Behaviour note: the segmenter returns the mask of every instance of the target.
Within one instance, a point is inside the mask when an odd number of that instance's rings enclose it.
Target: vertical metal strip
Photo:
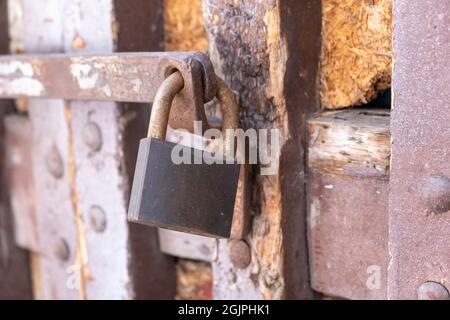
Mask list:
[[[63,100],[30,100],[28,104],[29,112],[33,128],[33,171],[37,202],[36,207],[38,219],[38,230],[41,242],[38,263],[33,265],[39,269],[33,271],[37,285],[36,297],[42,299],[80,299],[78,270],[76,263],[76,228],[73,218],[73,204],[70,199],[71,187],[68,180],[69,164],[69,134],[65,111],[66,106]],[[62,13],[62,1],[48,0],[38,2],[27,0],[13,1],[8,4],[20,7],[22,20],[13,22],[21,25],[23,47],[26,52],[39,53],[62,52],[62,26],[63,22]]]
[[[388,274],[388,298],[393,299],[414,299],[449,298],[450,282],[450,257],[449,253],[450,233],[450,128],[450,114],[448,109],[450,98],[448,87],[450,80],[450,31],[448,24],[449,1],[436,0],[412,1],[394,0],[394,31],[393,107],[391,121],[392,143],[392,159],[390,185],[389,216],[389,248],[390,260]]]
[[[127,213],[132,173],[136,159],[139,140],[144,137],[149,117],[149,106],[145,105],[90,101],[70,101],[70,125],[73,136],[74,163],[76,170],[75,179],[79,197],[80,213],[85,224],[82,232],[88,248],[87,257],[86,298],[95,299],[173,298],[175,294],[175,273],[172,260],[159,252],[155,229],[139,227],[127,223]],[[66,8],[66,18],[72,22],[64,27],[64,46],[66,52],[77,53],[108,53],[117,50],[143,50],[150,51],[159,49],[162,34],[152,33],[148,21],[155,18],[150,24],[158,23],[157,14],[162,12],[159,6],[159,1],[136,1],[132,2],[103,0],[94,2],[90,1],[69,1]]]

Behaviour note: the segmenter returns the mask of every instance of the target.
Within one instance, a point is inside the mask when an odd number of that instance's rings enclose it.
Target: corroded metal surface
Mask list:
[[[310,269],[312,287],[316,290],[325,294],[350,299],[385,299],[387,290],[387,277],[388,255],[387,247],[388,231],[388,199],[389,193],[387,180],[368,178],[341,178],[312,171],[308,178],[308,228]]]
[[[194,120],[201,120],[206,123],[206,117],[204,113],[204,96],[211,96],[210,92],[203,92],[203,83],[209,77],[214,77],[211,68],[204,70],[200,61],[208,58],[199,59],[200,53],[119,53],[112,55],[78,55],[6,56],[0,57],[0,97],[33,97],[71,99],[100,100],[135,102],[152,102],[159,84],[175,69],[181,72],[184,82],[184,89],[176,96],[171,117],[171,125],[175,128],[181,127],[192,129]],[[214,93],[214,86],[210,85],[207,89]]]
[[[388,294],[389,299],[418,299],[418,287],[428,281],[440,283],[449,290],[450,286],[450,259],[449,250],[450,212],[432,213],[421,197],[421,184],[423,180],[436,175],[450,178],[450,114],[448,110],[450,95],[448,88],[450,81],[450,49],[448,45],[450,41],[450,31],[448,27],[448,12],[450,12],[450,2],[441,0],[407,1],[394,0],[394,42],[395,62],[393,72],[393,107],[391,120],[392,134],[392,161],[390,182],[389,219],[389,252],[390,256]]]

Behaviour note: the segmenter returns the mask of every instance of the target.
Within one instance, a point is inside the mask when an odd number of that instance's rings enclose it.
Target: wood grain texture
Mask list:
[[[271,176],[257,176],[254,191],[256,196],[253,208],[255,215],[250,236],[246,239],[250,245],[252,261],[249,267],[239,270],[230,262],[226,240],[219,241],[218,255],[214,265],[214,298],[254,298],[261,299],[308,298],[312,296],[309,286],[306,245],[306,209],[304,188],[303,139],[305,114],[318,108],[318,71],[320,46],[321,12],[320,1],[249,1],[245,2],[206,0],[204,4],[206,27],[209,39],[209,51],[217,71],[239,95],[241,108],[241,124],[246,128],[280,128],[283,140],[278,174]]]
[[[318,113],[308,120],[308,165],[309,169],[339,177],[357,177],[366,178],[371,177],[383,179],[388,179],[390,163],[390,123],[389,110],[377,109],[352,109],[340,111]]]
[[[334,109],[367,103],[374,98],[379,91],[390,87],[391,80],[392,50],[392,0],[322,0],[323,11],[322,20],[322,47],[320,80],[321,84],[320,89],[322,107],[329,109]]]
[[[165,40],[165,51],[206,51],[208,46],[208,42],[204,24],[204,19],[202,9],[202,0],[192,0],[188,1],[182,0],[164,0],[164,18]]]

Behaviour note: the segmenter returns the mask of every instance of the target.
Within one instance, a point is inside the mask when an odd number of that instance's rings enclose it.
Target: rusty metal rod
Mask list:
[[[156,138],[161,140],[165,140],[169,116],[172,103],[175,96],[184,88],[184,81],[180,72],[176,71],[166,78],[160,86],[157,91],[154,99],[148,131],[148,137]]]

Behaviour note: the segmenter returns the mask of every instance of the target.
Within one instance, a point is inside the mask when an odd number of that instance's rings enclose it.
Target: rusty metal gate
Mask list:
[[[188,275],[197,287],[191,298],[237,299],[320,299],[326,297],[350,299],[449,299],[450,247],[450,117],[448,111],[450,92],[448,2],[436,0],[410,2],[399,0],[374,1],[367,12],[381,14],[378,8],[389,2],[392,9],[392,54],[374,53],[393,64],[391,90],[393,103],[358,101],[351,105],[329,107],[323,97],[324,51],[339,47],[337,36],[330,48],[324,44],[327,24],[325,10],[332,1],[293,0],[236,2],[215,0],[194,1],[202,8],[205,35],[194,33],[194,37],[208,37],[208,53],[202,53],[195,42],[184,47],[168,38],[169,8],[178,1],[160,0],[63,0],[0,0],[0,235],[0,299],[185,299],[181,291]],[[214,97],[217,90],[216,73],[234,91],[239,104],[242,129],[278,129],[282,135],[276,175],[261,175],[262,165],[241,165],[230,235],[227,240],[144,226],[126,221],[140,138],[145,137],[151,110],[159,85],[176,69],[184,79],[184,89],[175,96],[166,139],[179,144],[192,135],[195,119],[219,128],[223,125],[223,115]],[[198,138],[195,146],[200,149],[211,142]],[[189,28],[184,20],[175,29]]]

